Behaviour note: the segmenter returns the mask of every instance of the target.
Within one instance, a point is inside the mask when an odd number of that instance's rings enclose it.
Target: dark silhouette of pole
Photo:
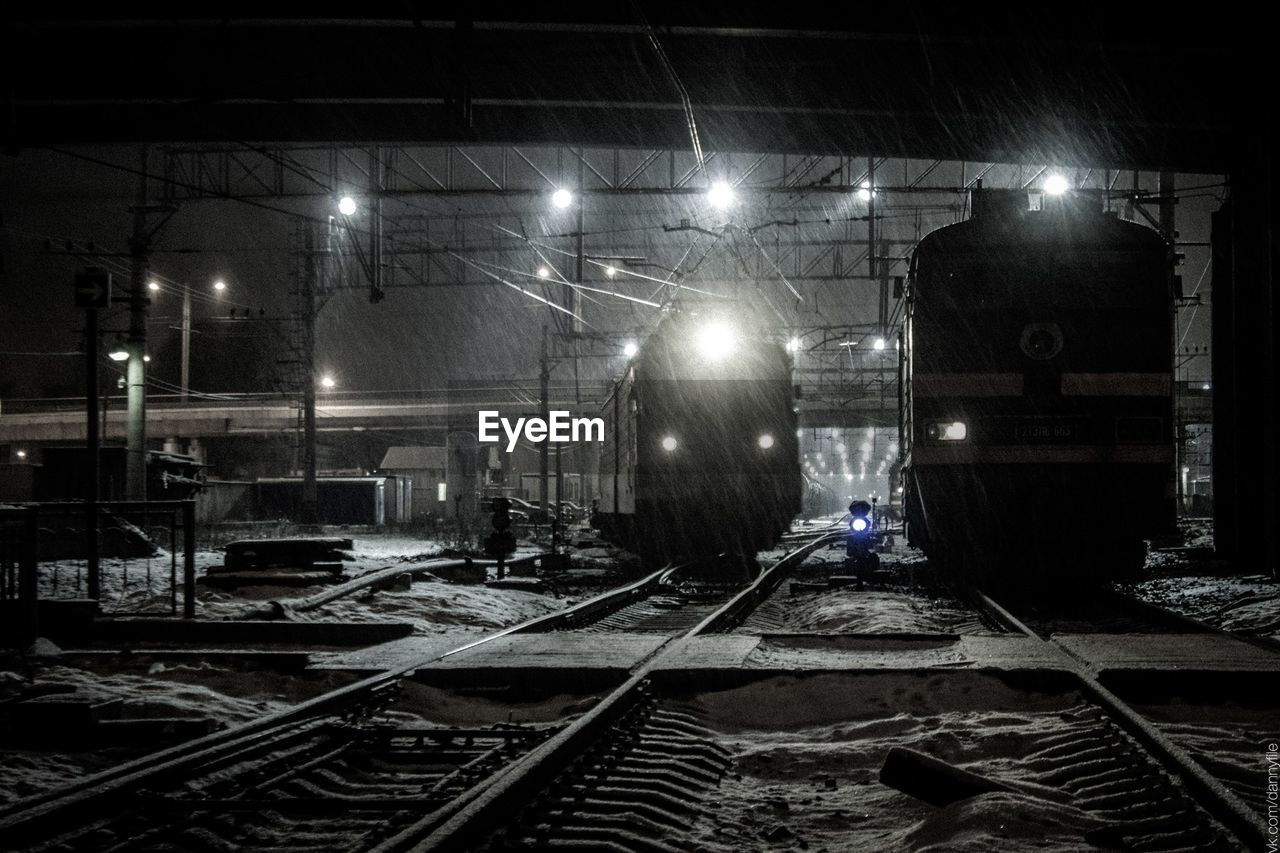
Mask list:
[[[317,465],[315,343],[317,260],[314,242],[314,230],[309,222],[305,227],[304,248],[305,252],[302,303],[302,391],[304,436],[303,459],[303,481],[301,511],[301,524],[317,524],[318,518]]]
[[[88,463],[84,526],[88,585],[88,598],[97,601],[100,596],[100,580],[98,526],[98,504],[100,497],[100,454],[98,365],[97,360],[99,331],[98,326],[98,309],[88,307],[85,311],[85,366],[86,428]]]

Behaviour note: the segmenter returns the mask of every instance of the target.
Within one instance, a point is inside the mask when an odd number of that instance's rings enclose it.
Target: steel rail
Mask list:
[[[1150,754],[1182,781],[1198,802],[1251,849],[1264,849],[1265,841],[1261,820],[1257,814],[1213,776],[1189,754],[1102,684],[1084,663],[1053,637],[1042,637],[1006,608],[977,588],[970,590],[973,599],[998,621],[1053,649],[1061,657],[1063,669],[1075,676],[1082,692],[1103,709],[1123,729],[1147,749]]]

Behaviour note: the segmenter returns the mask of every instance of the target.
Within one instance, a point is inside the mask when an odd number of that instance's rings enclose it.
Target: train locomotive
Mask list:
[[[758,551],[775,546],[800,508],[802,486],[790,358],[783,347],[705,312],[683,311],[666,316],[636,355],[602,407],[605,431],[600,464],[600,496],[593,520],[603,537],[648,559],[665,560],[727,553],[750,558]]]
[[[1024,191],[974,190],[971,219],[927,234],[913,255],[905,293],[906,317],[900,343],[902,482],[907,540],[925,551],[932,563],[973,580],[1032,585],[1046,578],[1115,578],[1141,569],[1146,540],[1174,528],[1173,257],[1169,243],[1155,230],[1104,213],[1101,193],[1080,191],[1039,197]]]

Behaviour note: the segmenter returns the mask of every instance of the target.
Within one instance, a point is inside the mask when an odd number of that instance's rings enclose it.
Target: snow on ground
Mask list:
[[[855,678],[830,675],[773,678],[733,689],[702,694],[680,709],[695,713],[736,761],[689,830],[687,845],[715,853],[777,848],[815,851],[882,850],[942,851],[1073,851],[1095,849],[1083,841],[1083,833],[1100,825],[1099,819],[1074,808],[1020,793],[985,794],[944,808],[935,808],[878,782],[878,774],[890,747],[908,747],[1001,781],[1037,783],[1023,761],[1043,738],[1085,728],[1079,696],[1035,694],[1009,688],[994,678],[890,674]]]
[[[320,672],[294,676],[201,663],[154,663],[145,669],[105,671],[102,667],[91,670],[59,663],[50,657],[22,674],[11,670],[0,673],[0,699],[11,697],[33,684],[45,687],[56,685],[74,688],[75,695],[97,701],[122,699],[119,715],[123,720],[168,717],[213,719],[225,726],[246,723],[352,681],[352,676],[335,672]],[[119,747],[103,747],[90,741],[80,748],[57,742],[44,749],[8,737],[0,750],[0,803],[31,796],[150,752],[157,746],[143,743]]]
[[[1145,600],[1223,629],[1252,633],[1280,639],[1280,583],[1265,576],[1239,577],[1209,576],[1200,574],[1157,577],[1135,584],[1131,590]]]
[[[1268,764],[1265,758],[1270,743],[1275,743],[1277,734],[1275,707],[1248,707],[1229,701],[1205,703],[1176,700],[1160,704],[1133,706],[1167,735],[1190,752],[1202,766],[1245,802],[1255,807],[1260,815],[1265,813],[1267,803],[1264,783]]]
[[[456,632],[460,629],[482,633],[519,623],[567,607],[570,600],[549,595],[518,590],[506,590],[476,585],[463,585],[427,580],[416,580],[408,591],[382,591],[358,597],[343,598],[306,613],[297,614],[294,618],[310,621],[374,622],[383,621],[411,623],[416,634]]]

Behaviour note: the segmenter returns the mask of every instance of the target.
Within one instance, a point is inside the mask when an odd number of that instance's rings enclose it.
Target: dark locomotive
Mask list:
[[[972,578],[1032,583],[1039,576],[1116,577],[1141,568],[1147,538],[1169,532],[1174,522],[1174,481],[1172,371],[1173,285],[1171,247],[1155,230],[1105,214],[1100,193],[1071,192],[1058,196],[979,190],[974,192],[971,219],[927,234],[913,255],[906,293],[907,317],[901,340],[903,483],[907,536],[935,562]]]
[[[606,438],[601,450],[599,503],[593,521],[607,539],[651,559],[671,559],[727,553],[749,557],[776,544],[800,508],[801,487],[795,404],[790,358],[782,346],[720,317],[686,310],[667,317],[639,351],[603,406]]]

